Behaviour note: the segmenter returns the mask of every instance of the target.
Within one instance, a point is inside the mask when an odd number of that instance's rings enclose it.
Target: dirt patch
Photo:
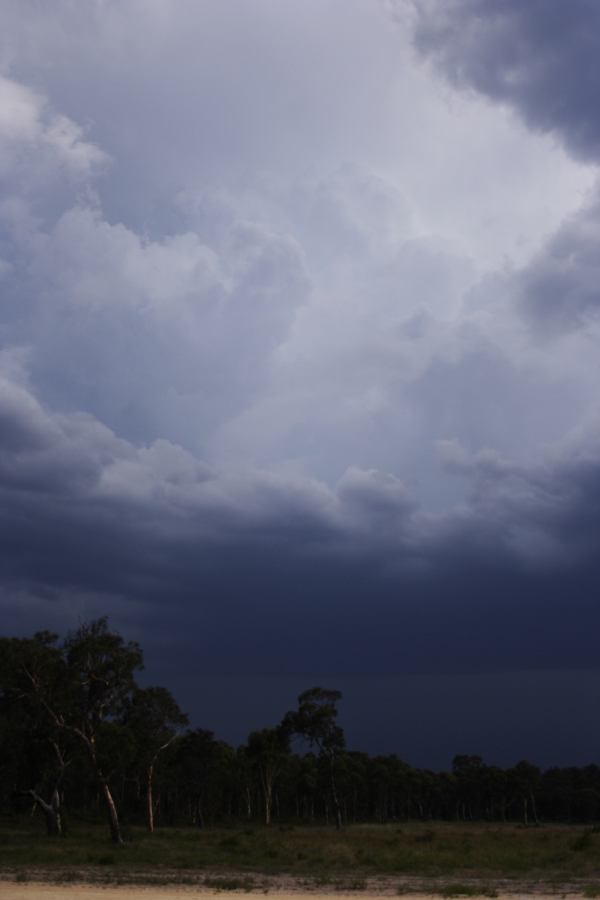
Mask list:
[[[0,900],[121,900],[186,900],[193,897],[208,897],[222,892],[190,885],[152,886],[145,885],[125,886],[100,886],[85,884],[53,885],[45,883],[21,883],[4,881],[0,883]],[[269,897],[273,900],[298,900],[304,898],[311,900],[322,897],[331,898],[332,894],[328,892],[315,892],[303,893],[296,891],[288,893],[268,890]],[[509,894],[497,894],[498,900],[528,900],[532,893],[522,893],[517,891]],[[414,893],[410,895],[415,900],[440,900],[440,894],[428,894]],[[556,900],[557,896],[567,896],[562,893],[536,893],[537,900]],[[341,900],[350,900],[357,897],[355,892],[347,894],[335,891],[335,896]],[[382,893],[361,892],[360,896],[367,900],[376,900]],[[569,896],[575,897],[583,895],[575,893]]]
[[[227,893],[250,893],[268,895],[271,900],[318,900],[322,898],[342,900],[379,900],[383,897],[410,895],[410,900],[443,900],[450,897],[494,897],[500,900],[550,900],[584,897],[586,883],[553,884],[539,882],[469,879],[454,882],[446,878],[424,880],[416,877],[374,877],[362,879],[340,875],[324,880],[320,877],[300,879],[287,876],[251,876],[246,873],[220,873],[168,871],[154,872],[132,871],[119,873],[118,878],[100,870],[66,870],[62,872],[41,869],[23,873],[0,872],[0,900],[149,900],[186,900],[193,897],[207,897]]]

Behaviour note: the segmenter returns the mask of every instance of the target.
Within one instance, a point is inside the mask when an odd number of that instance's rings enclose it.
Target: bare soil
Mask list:
[[[211,896],[223,892],[189,885],[153,886],[142,885],[132,886],[97,886],[86,884],[53,885],[45,883],[28,883],[24,884],[6,881],[0,883],[0,900],[80,900],[183,900],[187,898]],[[342,900],[355,900],[357,893],[346,894],[335,891],[335,895],[328,893],[269,892],[270,900],[316,900],[316,898],[334,896]],[[508,894],[498,893],[497,900],[529,900],[532,894],[515,892]],[[554,900],[558,897],[566,897],[566,893],[536,893],[537,900]],[[415,893],[410,895],[415,900],[440,900],[440,894],[419,894]],[[360,896],[367,900],[373,900],[383,895],[360,891]],[[571,897],[583,896],[574,892]]]
[[[127,877],[128,883],[114,884],[103,872],[87,869],[80,873],[70,870],[62,875],[55,870],[38,870],[30,873],[26,882],[17,881],[9,872],[0,873],[0,900],[133,900],[189,900],[223,894],[259,893],[269,896],[269,900],[331,900],[335,897],[339,900],[379,900],[383,897],[410,895],[410,900],[441,900],[445,888],[454,884],[453,880],[445,878],[424,880],[416,877],[377,877],[364,879],[359,883],[349,876],[347,884],[340,878],[328,884],[285,876],[262,876],[254,878],[248,886],[233,890],[229,887],[220,887],[215,883],[222,879],[226,883],[229,877],[225,878],[222,873],[215,873],[213,886],[206,886],[207,872],[189,873],[187,883],[176,883],[181,873],[165,871],[161,872],[161,883],[143,883],[145,879],[156,879],[155,873],[130,872]],[[585,885],[574,882],[567,884],[551,884],[533,881],[495,880],[493,887],[496,900],[552,900],[583,897]],[[461,879],[460,885],[468,887],[468,897],[489,897],[490,883],[479,879]],[[238,877],[247,879],[247,874]]]

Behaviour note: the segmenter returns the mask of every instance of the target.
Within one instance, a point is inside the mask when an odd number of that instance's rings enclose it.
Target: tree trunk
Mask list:
[[[43,812],[46,820],[47,836],[62,836],[64,832],[60,804],[60,795],[58,789],[54,788],[52,795],[51,802],[47,803],[35,790],[29,790],[28,792],[33,798],[36,804]]]
[[[268,826],[271,822],[273,795],[273,779],[270,771],[264,768],[261,772],[261,778],[263,793],[265,813],[265,824]]]
[[[535,825],[539,825],[539,821],[537,813],[537,809],[536,805],[535,798],[533,791],[530,791],[530,798],[532,813],[534,819]]]
[[[100,789],[107,809],[110,833],[112,841],[117,844],[124,844],[121,832],[116,805],[115,804],[107,781],[100,776]]]
[[[330,786],[335,818],[336,827],[337,831],[342,829],[342,813],[337,791],[334,772],[334,758],[333,754],[328,754],[329,762]]]
[[[199,796],[196,798],[194,818],[194,823],[199,829],[203,829],[205,825],[203,809],[202,800]]]
[[[153,778],[154,766],[152,762],[148,767],[146,775],[147,776],[146,785],[146,804],[147,828],[149,833],[154,833],[154,817],[153,794]]]

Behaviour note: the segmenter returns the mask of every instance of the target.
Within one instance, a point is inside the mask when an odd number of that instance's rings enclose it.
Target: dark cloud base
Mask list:
[[[55,415],[41,407],[27,388],[5,379],[1,455],[0,555],[7,609],[5,623],[18,632],[29,631],[33,608],[40,626],[54,616],[63,626],[74,624],[74,617],[107,613],[130,629],[134,619],[139,640],[150,645],[169,636],[164,652],[183,660],[189,673],[295,675],[309,671],[340,674],[457,673],[591,667],[597,664],[595,636],[598,629],[597,498],[600,494],[600,467],[592,458],[556,463],[553,468],[523,469],[488,456],[453,463],[472,483],[471,502],[434,516],[423,513],[394,479],[371,472],[348,471],[334,490],[313,483],[246,472],[242,482],[229,472],[215,473],[174,445],[140,449],[121,440],[90,417]]]

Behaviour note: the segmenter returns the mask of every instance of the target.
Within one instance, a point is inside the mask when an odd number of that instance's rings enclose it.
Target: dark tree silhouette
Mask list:
[[[63,644],[57,648],[55,635],[38,634],[30,641],[18,642],[20,652],[16,655],[14,677],[27,700],[47,723],[49,735],[66,734],[76,738],[84,749],[106,807],[112,841],[123,843],[116,804],[109,785],[102,745],[103,727],[120,716],[135,686],[134,672],[143,666],[142,651],[136,642],[127,642],[117,633],[109,631],[106,617],[84,625],[68,635]]]
[[[340,691],[315,687],[300,694],[298,698],[298,709],[287,713],[282,724],[283,729],[302,736],[313,746],[317,748],[321,756],[328,762],[329,784],[337,829],[342,829],[342,815],[336,781],[336,760],[345,747],[345,739],[343,730],[336,722],[338,713],[337,704],[343,697]]]
[[[122,723],[129,731],[135,743],[138,764],[143,773],[146,790],[146,823],[149,832],[153,833],[155,825],[155,808],[153,792],[156,768],[159,758],[174,743],[180,729],[188,723],[188,717],[181,710],[171,693],[164,687],[150,687],[144,689],[136,688],[128,699],[122,717]]]
[[[253,732],[248,736],[247,757],[254,765],[258,774],[264,804],[265,824],[269,825],[271,821],[274,785],[278,776],[288,760],[290,736],[287,730],[281,726],[277,728],[268,728]]]

